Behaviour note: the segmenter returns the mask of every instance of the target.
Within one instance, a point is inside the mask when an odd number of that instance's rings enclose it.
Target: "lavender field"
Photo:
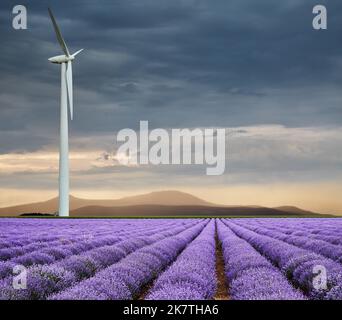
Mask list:
[[[129,300],[134,299],[161,300],[266,300],[270,299],[293,300],[317,299],[322,300],[342,300],[342,219],[293,218],[289,219],[260,219],[0,219],[0,299],[5,300],[94,300]],[[18,288],[14,284],[22,274],[17,272],[18,265],[21,272],[25,271],[25,288]]]

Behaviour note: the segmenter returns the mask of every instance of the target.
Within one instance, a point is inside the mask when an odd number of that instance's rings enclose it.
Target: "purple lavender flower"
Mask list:
[[[217,225],[218,235],[222,245],[225,264],[226,276],[229,283],[230,292],[229,293],[232,299],[241,300],[301,300],[305,299],[302,293],[291,286],[283,275],[268,261],[261,255],[246,241],[238,237],[226,226],[221,222],[217,220]]]
[[[95,299],[99,297],[102,299],[133,299],[139,292],[141,287],[145,284],[150,281],[159,273],[162,268],[166,267],[165,263],[158,258],[153,256],[152,252],[155,247],[160,254],[160,251],[167,251],[173,254],[173,259],[175,259],[179,253],[203,228],[206,223],[202,222],[170,238],[166,238],[155,243],[145,248],[143,247],[130,254],[119,262],[99,272],[93,277],[76,284],[75,286],[50,297],[50,299],[69,299],[73,297],[80,299]],[[99,289],[98,285],[103,282],[109,283]],[[112,289],[108,291],[108,285]],[[148,253],[144,253],[147,248]]]
[[[240,225],[247,224],[247,221],[239,221],[235,222],[224,220],[225,224],[229,226],[234,233],[248,242],[258,251],[266,256],[269,260],[273,262],[275,266],[279,267],[288,278],[294,285],[298,286],[306,293],[309,298],[314,299],[318,296],[317,290],[313,285],[313,279],[314,275],[313,271],[313,267],[318,265],[325,267],[329,276],[327,280],[327,289],[323,293],[319,291],[319,298],[322,299],[333,298],[333,288],[339,285],[331,279],[336,279],[338,274],[342,273],[342,266],[335,262],[322,256],[271,237],[262,235]],[[253,221],[249,220],[250,225],[254,228]]]
[[[12,286],[11,279],[3,279],[0,283],[0,296],[2,299],[15,300],[39,300],[46,299],[46,297],[54,292],[61,290],[72,285],[74,280],[73,274],[61,268],[57,268],[53,266],[35,266],[29,270],[27,277],[27,289],[14,289]]]
[[[217,282],[215,271],[215,223],[213,219],[203,230],[199,236],[193,241],[187,247],[177,259],[158,279],[148,295],[146,299],[151,300],[161,299],[168,300],[186,299],[190,300],[197,299],[201,300],[208,299],[212,299],[215,293]]]

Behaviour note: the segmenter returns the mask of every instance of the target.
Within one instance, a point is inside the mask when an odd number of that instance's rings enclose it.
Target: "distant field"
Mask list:
[[[342,299],[342,219],[318,218],[284,218],[204,219],[61,219],[1,218],[0,223],[0,299],[27,300],[43,299],[60,300],[117,300],[143,299],[158,300],[162,299],[191,300],[242,300],[279,299],[283,300],[326,299]],[[25,266],[28,272],[26,289],[13,289],[13,268],[18,265]],[[327,274],[326,286],[317,287],[317,268]]]

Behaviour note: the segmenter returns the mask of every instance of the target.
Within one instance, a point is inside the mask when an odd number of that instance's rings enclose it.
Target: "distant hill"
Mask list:
[[[126,197],[118,199],[97,200],[83,199],[72,196],[70,196],[70,210],[72,211],[83,207],[92,206],[106,207],[147,205],[186,206],[210,206],[214,205],[190,194],[177,191],[162,191],[158,192],[153,192],[141,195]],[[33,212],[38,213],[53,213],[58,211],[58,197],[46,201],[35,203],[26,204],[3,208],[0,208],[0,216],[16,216],[21,214]]]
[[[194,216],[198,217],[213,216],[217,217],[224,216],[261,216],[265,217],[280,216],[288,216],[292,217],[305,216],[300,214],[278,210],[273,208],[241,206],[218,207],[216,206],[172,206],[150,205],[138,205],[136,206],[108,207],[88,206],[71,211],[71,216],[76,217],[94,217],[98,216],[105,217],[134,217],[138,216],[151,217],[167,217],[171,216],[175,217]],[[312,214],[309,216],[322,216],[319,214]]]
[[[206,201],[187,193],[176,191],[161,191],[117,199],[99,200],[83,199],[70,196],[70,212],[71,216],[79,217],[114,216],[149,216],[153,217],[158,216],[175,216],[179,217],[184,216],[308,216],[322,216],[319,214],[307,211],[295,207],[287,206],[273,208],[269,208],[257,206],[226,206],[214,204]],[[40,214],[52,214],[58,211],[58,197],[47,201],[21,205],[4,208],[0,208],[0,216],[28,216],[32,212],[36,217]]]
[[[281,206],[279,207],[275,207],[273,208],[279,210],[296,214],[307,215],[309,215],[316,214],[312,212],[307,210],[304,210],[294,206]]]

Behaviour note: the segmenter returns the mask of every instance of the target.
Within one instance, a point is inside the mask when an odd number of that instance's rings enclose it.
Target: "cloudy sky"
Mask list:
[[[342,213],[341,186],[342,172],[342,2],[319,1],[328,8],[328,30],[315,31],[312,27],[312,9],[318,1],[306,0],[273,1],[269,0],[150,0],[72,1],[58,0],[51,5],[70,50],[85,49],[74,64],[75,114],[70,130],[71,184],[72,194],[82,197],[113,198],[155,190],[176,189],[190,192],[208,200],[226,204],[276,205],[295,205],[316,211]],[[2,0],[0,4],[0,113],[0,207],[29,201],[44,200],[57,195],[58,179],[58,142],[60,73],[59,66],[48,62],[48,58],[62,53],[57,43],[47,12],[46,1],[21,1],[28,9],[28,30],[12,29],[12,9],[17,1]],[[207,176],[201,166],[150,166],[122,167],[106,155],[115,152],[115,133],[124,128],[138,129],[140,120],[148,120],[151,128],[227,128],[228,147],[227,170],[223,176]]]

